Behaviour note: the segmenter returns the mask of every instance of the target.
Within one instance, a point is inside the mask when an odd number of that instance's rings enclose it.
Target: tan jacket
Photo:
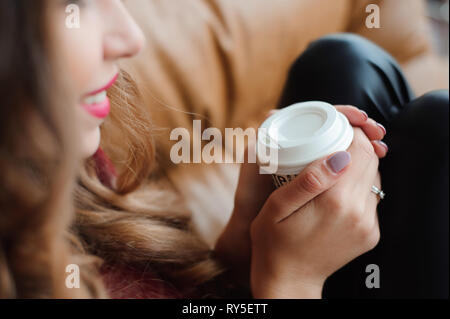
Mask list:
[[[127,2],[127,6],[142,28],[147,38],[147,45],[143,53],[124,66],[139,83],[146,104],[156,126],[161,129],[157,137],[164,165],[169,163],[168,154],[172,144],[169,140],[170,129],[177,127],[191,128],[193,119],[203,119],[203,127],[212,126],[220,128],[256,125],[262,118],[267,110],[275,106],[282,90],[289,67],[310,42],[319,37],[333,32],[354,32],[369,38],[390,52],[402,65],[416,93],[420,94],[432,89],[448,88],[448,67],[442,68],[430,49],[429,31],[426,21],[423,1],[416,0],[187,0],[135,0]],[[233,198],[239,165],[190,165],[169,168],[169,173],[173,182],[187,200],[193,212],[199,229],[210,244],[214,242],[232,210]],[[381,10],[381,29],[368,29],[365,25],[367,14],[365,9],[368,3],[377,3]]]

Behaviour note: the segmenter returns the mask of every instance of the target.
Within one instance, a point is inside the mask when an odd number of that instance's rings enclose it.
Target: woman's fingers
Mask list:
[[[371,191],[373,185],[381,189],[381,180],[378,168],[379,160],[375,154],[379,146],[375,145],[376,141],[369,141],[360,129],[356,129],[355,135],[357,142],[352,154],[355,163],[354,167],[358,167],[356,163],[357,160],[360,164],[358,173],[352,177],[358,180],[353,186],[353,198],[355,198],[355,202],[360,201],[365,201],[364,209],[362,211],[359,204],[355,203],[353,210],[359,215],[359,218],[365,226],[363,228],[363,232],[367,242],[367,247],[371,249],[375,247],[379,241],[380,235],[378,224],[377,207],[380,197]],[[351,176],[353,172],[351,170],[345,177]],[[370,152],[371,145],[374,146],[372,151]],[[377,154],[378,156],[385,154],[385,150],[384,153]],[[368,153],[374,153],[370,155]]]
[[[371,207],[376,207],[379,203],[381,199],[378,195],[372,192],[371,187],[372,185],[377,187],[378,189],[382,190],[382,187],[380,174],[378,171],[370,187],[370,195],[369,199],[373,202],[371,202],[373,206]]]
[[[368,114],[363,111],[353,106],[347,105],[335,105],[336,109],[340,112],[346,116],[352,126],[358,126],[358,127],[362,126],[367,123],[368,118]]]
[[[379,158],[384,158],[386,155],[388,151],[388,147],[384,142],[377,140],[375,141],[371,141],[371,143],[374,148],[375,152]]]
[[[347,117],[351,125],[354,126],[361,127],[366,135],[371,140],[382,140],[386,134],[386,131],[384,127],[370,118],[368,116],[365,112],[361,110],[356,107],[348,105],[335,105],[336,109]]]
[[[367,195],[367,191],[369,190],[371,185],[361,188],[361,185],[370,184],[376,175],[378,168],[379,160],[371,142],[360,128],[354,128],[354,138],[352,143],[348,150],[352,157],[352,165],[345,176],[343,176],[338,183],[338,185],[343,192],[354,194],[358,192],[359,196],[354,197],[360,197],[365,194]]]
[[[388,147],[382,140],[386,134],[386,130],[383,126],[372,119],[368,117],[367,113],[361,110],[354,106],[348,105],[335,105],[336,109],[340,112],[346,116],[352,126],[361,128],[369,140],[371,141],[376,153],[379,158],[384,158],[388,151]],[[276,113],[279,110],[272,110],[267,114],[267,118],[268,117]]]
[[[388,150],[387,145],[380,141],[386,136],[386,130],[383,126],[367,116],[365,112],[353,106],[349,105],[336,105],[336,109],[347,117],[352,126],[359,127],[361,128],[369,140],[373,141],[373,145],[375,149],[377,155],[381,158],[385,157]]]
[[[380,200],[379,196],[371,191],[369,192],[366,204],[366,208],[368,212],[366,217],[367,219],[367,223],[370,235],[369,236],[369,240],[371,244],[370,248],[374,248],[378,243],[380,239],[380,232],[378,219],[377,208]],[[372,181],[372,185],[373,185],[381,189],[380,173],[377,173],[376,178]]]
[[[349,152],[342,151],[334,154],[324,159],[319,159],[311,164],[306,168],[291,182],[272,193],[265,205],[268,205],[265,210],[271,216],[260,216],[263,218],[269,218],[273,221],[280,222],[286,219],[301,207],[313,199],[333,186],[343,174],[351,162],[351,156]]]
[[[370,140],[381,140],[385,137],[386,133],[386,129],[380,124],[369,118],[365,124],[361,126],[361,127],[366,135]]]

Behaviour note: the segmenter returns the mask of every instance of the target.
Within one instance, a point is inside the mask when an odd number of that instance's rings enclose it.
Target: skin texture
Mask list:
[[[354,258],[372,248],[378,240],[379,234],[376,212],[377,198],[370,190],[371,185],[380,186],[380,177],[378,171],[378,159],[385,156],[388,149],[378,142],[385,137],[385,131],[354,106],[335,106],[338,110],[347,116],[355,131],[354,141],[349,150],[352,157],[352,163],[338,175],[332,174],[329,169],[323,169],[325,159],[319,160],[312,164],[292,183],[275,191],[271,177],[267,175],[260,175],[257,164],[243,163],[235,199],[235,207],[229,222],[216,245],[216,253],[229,266],[235,277],[244,282],[251,280],[252,291],[255,297],[270,298],[320,298],[323,284],[326,278]],[[309,183],[311,174],[318,183]],[[354,234],[342,238],[341,234]],[[249,146],[249,152],[254,148]]]
[[[94,154],[99,147],[100,139],[100,126],[104,120],[94,117],[81,107],[83,97],[87,94],[105,86],[119,71],[117,64],[120,59],[132,57],[140,52],[145,42],[142,32],[135,23],[119,0],[83,0],[72,2],[80,7],[81,28],[77,29],[70,29],[65,27],[65,20],[67,16],[65,9],[68,3],[64,1],[49,1],[48,15],[50,35],[52,42],[53,60],[62,74],[68,75],[63,78],[68,89],[68,104],[61,107],[72,107],[76,109],[80,146],[83,157],[87,158]]]

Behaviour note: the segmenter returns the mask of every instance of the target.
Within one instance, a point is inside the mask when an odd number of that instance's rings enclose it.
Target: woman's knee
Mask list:
[[[342,58],[342,57],[355,59],[357,60],[366,56],[370,55],[375,51],[381,51],[376,53],[384,52],[383,49],[366,39],[356,34],[344,33],[338,33],[324,36],[315,41],[312,42],[307,49],[306,52],[311,52],[315,55],[320,56],[323,58],[327,57],[331,53],[335,56]]]
[[[300,101],[319,99],[320,100],[335,104],[344,104],[365,105],[364,97],[365,83],[364,78],[371,77],[373,73],[373,67],[367,61],[366,57],[370,51],[367,46],[369,42],[358,36],[349,34],[335,34],[323,37],[311,43],[307,48],[292,65],[289,73],[286,87],[281,102],[281,107]]]
[[[410,126],[412,131],[423,136],[429,136],[434,139],[438,139],[448,141],[449,137],[449,90],[437,90],[426,94],[410,102],[405,111],[406,112],[404,120]]]
[[[295,69],[301,65],[305,65],[313,67],[323,65],[324,63],[328,66],[343,67],[351,65],[366,64],[370,60],[374,60],[388,59],[390,63],[394,60],[380,47],[368,40],[356,34],[344,33],[338,33],[325,36],[313,41],[299,58],[293,65],[291,71],[295,71]],[[320,68],[315,71],[322,70],[326,72],[327,68]]]
[[[397,106],[409,102],[413,95],[397,63],[390,55],[377,45],[360,36],[352,34],[340,33],[325,36],[311,43],[291,67],[286,87],[279,106],[283,107],[296,102],[314,99],[319,99],[334,104],[352,104],[364,108],[367,113],[376,120],[382,122],[391,118]]]

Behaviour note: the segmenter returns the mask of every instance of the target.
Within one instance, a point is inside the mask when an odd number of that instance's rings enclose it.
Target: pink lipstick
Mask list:
[[[118,77],[117,73],[108,83],[108,84],[101,88],[89,93],[83,98],[82,103],[82,107],[89,113],[93,116],[97,118],[103,119],[107,117],[110,112],[110,102],[106,92],[115,82]]]

